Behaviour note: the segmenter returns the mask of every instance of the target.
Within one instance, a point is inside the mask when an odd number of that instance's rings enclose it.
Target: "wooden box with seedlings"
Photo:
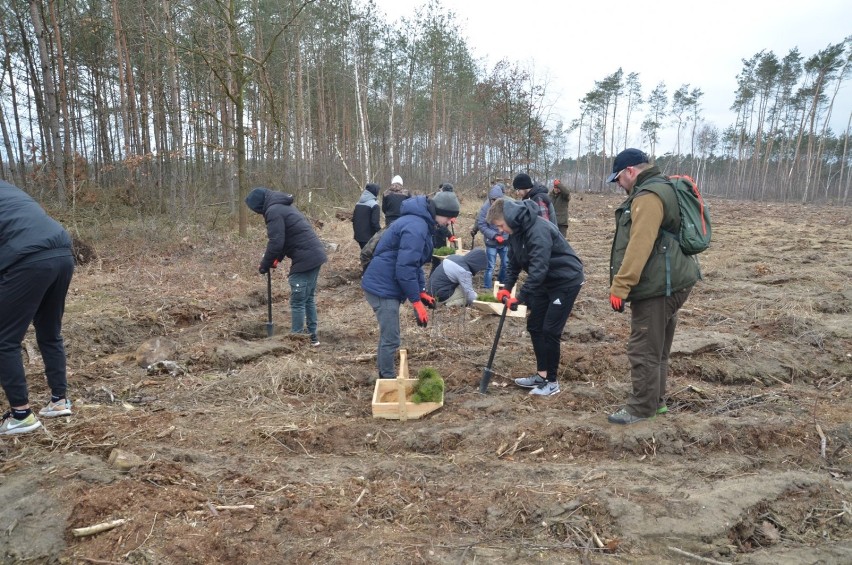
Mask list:
[[[503,310],[503,304],[496,301],[496,295],[503,285],[498,282],[494,282],[493,293],[489,295],[481,295],[472,303],[472,307],[484,312],[497,315],[501,315]],[[519,305],[516,311],[509,310],[506,317],[513,317],[526,318],[526,305]],[[512,289],[511,296],[514,298],[517,286]]]
[[[375,418],[395,419],[403,420],[420,418],[442,407],[444,402],[444,382],[436,370],[430,367],[421,369],[416,379],[409,378],[407,355],[407,350],[399,349],[399,373],[397,379],[377,379],[372,401],[372,413]]]
[[[456,254],[458,252],[455,248],[448,246],[444,246],[442,247],[438,247],[433,250],[433,257],[442,260],[448,256]]]

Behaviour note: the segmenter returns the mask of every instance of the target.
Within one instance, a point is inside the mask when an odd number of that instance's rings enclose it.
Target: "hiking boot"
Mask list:
[[[544,383],[536,387],[531,389],[529,393],[532,396],[554,396],[560,393],[560,388],[558,382],[545,381]]]
[[[664,404],[657,408],[656,413],[658,415],[666,414],[668,411],[667,405]]]
[[[18,420],[12,416],[11,411],[7,411],[2,418],[2,424],[0,424],[0,435],[15,435],[29,432],[41,427],[41,423],[32,412],[27,417],[22,420]]]
[[[311,344],[312,347],[316,347],[321,345],[320,341],[317,339],[312,339]]]
[[[518,386],[525,388],[535,388],[544,384],[548,382],[546,379],[537,374],[527,377],[518,378],[514,379],[514,383]]]
[[[654,418],[654,416],[648,417],[642,417],[631,415],[624,407],[616,412],[608,416],[607,420],[611,423],[623,425],[628,425]]]
[[[39,415],[46,418],[72,415],[71,406],[72,406],[70,400],[66,399],[62,399],[56,402],[49,402],[48,405],[43,408],[39,411]]]

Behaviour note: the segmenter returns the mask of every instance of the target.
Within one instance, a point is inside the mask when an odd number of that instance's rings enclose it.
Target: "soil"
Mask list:
[[[378,325],[359,288],[358,248],[347,222],[323,214],[320,237],[338,246],[321,272],[318,296],[321,346],[313,348],[304,336],[289,336],[288,287],[283,267],[274,272],[274,336],[267,337],[266,281],[253,270],[266,241],[262,223],[254,216],[248,239],[200,227],[192,229],[106,219],[89,240],[98,258],[77,268],[64,319],[74,416],[44,421],[43,431],[0,440],[0,560],[4,563],[121,563],[150,564],[275,563],[692,563],[852,563],[852,230],[848,209],[713,200],[714,244],[700,258],[705,276],[681,311],[672,354],[667,414],[629,427],[610,425],[605,418],[623,403],[630,380],[625,350],[630,315],[612,312],[608,302],[608,260],[617,195],[574,194],[568,238],[585,262],[587,279],[562,338],[561,395],[534,400],[510,381],[535,369],[523,319],[507,318],[496,355],[490,393],[478,394],[478,385],[492,345],[499,317],[464,307],[436,311],[426,330],[402,307],[403,340],[412,374],[431,365],[447,383],[443,407],[419,419],[389,420],[371,416]],[[46,402],[48,393],[33,334],[27,335],[25,359],[34,407]],[[466,244],[479,199],[467,198],[457,227]],[[127,522],[100,534],[78,537],[71,530],[121,518]],[[127,467],[109,462],[119,451]]]

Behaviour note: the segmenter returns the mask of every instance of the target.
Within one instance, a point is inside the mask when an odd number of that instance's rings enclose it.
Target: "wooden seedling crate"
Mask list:
[[[409,378],[407,355],[407,349],[400,349],[399,373],[397,379],[380,379],[376,380],[372,403],[372,414],[374,418],[396,419],[400,420],[417,419],[438,409],[443,406],[443,396],[440,402],[423,402],[418,404],[408,400],[418,380]]]
[[[503,310],[503,304],[496,302],[488,302],[476,300],[472,304],[473,307],[481,311],[497,315],[501,315]],[[527,309],[525,305],[519,305],[516,311],[507,310],[507,317],[514,317],[525,318]],[[494,283],[493,293],[496,297],[498,291],[503,287],[498,281]],[[511,296],[515,297],[517,285],[516,285],[511,292]]]

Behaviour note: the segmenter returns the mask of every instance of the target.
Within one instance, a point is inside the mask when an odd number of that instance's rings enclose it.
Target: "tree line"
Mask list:
[[[246,229],[245,207],[238,205],[251,185],[267,184],[290,192],[323,187],[331,199],[348,200],[367,182],[401,174],[412,186],[433,187],[448,179],[460,186],[483,187],[492,179],[526,171],[542,181],[559,176],[577,190],[601,190],[614,153],[626,146],[639,144],[654,153],[662,132],[676,133],[676,151],[657,157],[672,172],[692,174],[708,194],[741,198],[847,203],[850,183],[849,124],[843,133],[829,128],[837,97],[852,70],[852,36],[810,56],[793,49],[782,58],[766,50],[744,60],[732,106],[737,121],[722,129],[702,118],[700,86],[682,84],[669,95],[669,86],[659,82],[646,95],[639,74],[618,69],[596,82],[580,102],[579,117],[555,121],[547,83],[533,69],[505,59],[486,69],[478,62],[453,13],[434,0],[416,9],[412,16],[389,25],[369,0],[141,0],[0,0],[2,44],[0,78],[0,177],[62,205],[78,206],[103,193],[119,197],[146,213],[216,202],[239,214],[241,233]]]

